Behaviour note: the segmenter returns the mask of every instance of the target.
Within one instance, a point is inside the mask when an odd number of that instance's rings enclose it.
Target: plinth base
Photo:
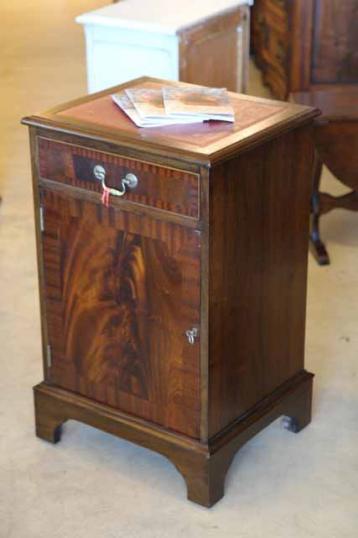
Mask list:
[[[311,421],[312,374],[302,371],[221,432],[205,443],[200,442],[166,430],[144,420],[131,416],[68,391],[43,383],[34,387],[36,426],[36,436],[56,444],[61,438],[61,425],[68,420],[77,420],[160,453],[169,459],[183,476],[186,482],[188,499],[206,507],[212,507],[224,494],[224,484],[227,471],[236,452],[244,443],[279,416],[287,416],[286,425],[291,431],[298,432]]]

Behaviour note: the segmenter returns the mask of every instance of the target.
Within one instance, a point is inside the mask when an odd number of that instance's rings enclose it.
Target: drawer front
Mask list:
[[[159,166],[143,161],[130,159],[119,155],[107,153],[39,137],[38,142],[39,166],[39,174],[41,178],[56,181],[95,192],[102,193],[102,183],[94,175],[94,167],[99,165],[105,169],[105,182],[108,187],[121,191],[123,187],[122,180],[128,174],[134,174],[139,181],[134,189],[127,189],[123,199],[136,203],[145,205],[193,218],[199,218],[199,175],[175,169]]]

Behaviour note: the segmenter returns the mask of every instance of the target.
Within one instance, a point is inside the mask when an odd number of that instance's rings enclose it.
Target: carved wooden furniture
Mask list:
[[[313,149],[311,126],[316,111],[309,107],[231,94],[237,117],[235,125],[221,122],[138,130],[113,103],[107,90],[23,120],[30,126],[41,302],[44,367],[44,381],[34,388],[37,436],[52,442],[59,441],[61,424],[69,419],[82,421],[161,453],[170,459],[183,475],[187,483],[189,499],[209,507],[223,496],[225,474],[235,453],[242,444],[280,415],[288,416],[287,426],[297,432],[309,423],[311,415],[312,375],[304,371],[304,341],[310,184]],[[111,196],[108,208],[101,202],[102,184],[115,188],[123,196]],[[141,85],[154,88],[168,82],[145,78],[118,87]]]
[[[358,0],[256,0],[252,9],[252,44],[256,61],[262,70],[264,82],[268,85],[277,98],[286,99],[290,92],[311,90],[316,88],[358,83]]]
[[[81,15],[75,20],[84,25],[86,40],[88,85],[89,92],[95,92],[140,76],[145,75],[217,87],[225,87],[234,91],[245,92],[248,74],[250,19],[250,0],[183,0],[172,10],[166,0],[131,0],[114,4]]]
[[[329,256],[320,235],[319,225],[320,217],[335,208],[340,208],[358,211],[358,85],[357,87],[338,91],[325,91],[303,92],[293,93],[292,98],[294,102],[317,107],[322,111],[322,115],[315,122],[314,136],[317,149],[315,163],[313,181],[311,235],[312,251],[320,265],[329,264]],[[347,194],[336,197],[320,191],[320,181],[323,163],[345,185],[353,190]]]

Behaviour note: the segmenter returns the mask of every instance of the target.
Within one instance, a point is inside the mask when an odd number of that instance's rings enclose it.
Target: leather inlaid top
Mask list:
[[[144,136],[169,137],[174,141],[184,142],[189,141],[198,148],[203,148],[233,133],[246,129],[252,125],[282,111],[282,106],[275,103],[257,103],[242,96],[237,96],[232,95],[232,104],[234,105],[236,121],[232,123],[220,121],[214,122],[195,123],[187,125],[176,125],[154,128],[138,128],[113,102],[109,94],[94,100],[68,109],[59,114],[78,119],[82,121],[91,122],[115,129],[120,128],[130,132],[139,132]]]
[[[235,123],[211,122],[153,128],[137,128],[125,114],[112,102],[111,94],[132,86],[159,88],[164,85],[178,84],[183,85],[187,84],[144,77],[58,107],[38,116],[23,119],[24,123],[49,126],[70,132],[93,136],[114,142],[146,149],[150,146],[156,149],[165,150],[169,153],[176,153],[194,154],[198,159],[213,160],[219,159],[224,155],[263,138],[280,132],[289,125],[302,122],[316,115],[317,111],[312,108],[285,102],[274,101],[230,92],[231,102],[235,111]]]

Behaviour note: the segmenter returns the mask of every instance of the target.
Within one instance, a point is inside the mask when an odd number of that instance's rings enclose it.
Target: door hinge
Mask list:
[[[43,206],[40,206],[39,209],[39,215],[40,231],[43,232],[44,232],[44,211]]]
[[[51,368],[52,364],[52,360],[51,349],[50,345],[47,345],[46,352],[46,359],[47,367],[50,368]]]

